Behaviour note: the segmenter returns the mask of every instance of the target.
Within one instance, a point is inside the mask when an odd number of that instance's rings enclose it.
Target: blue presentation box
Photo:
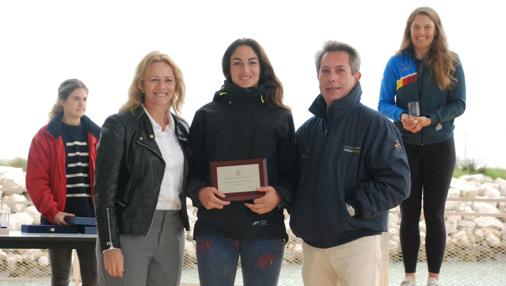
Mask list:
[[[67,223],[71,225],[77,225],[92,226],[96,226],[96,219],[93,217],[83,217],[71,216],[67,216],[64,218]]]
[[[85,234],[97,234],[97,227],[95,226],[80,226],[79,228],[79,232]]]
[[[21,227],[21,232],[28,233],[77,233],[79,232],[77,227],[76,226],[54,225],[41,224],[37,225],[30,225],[22,224]]]

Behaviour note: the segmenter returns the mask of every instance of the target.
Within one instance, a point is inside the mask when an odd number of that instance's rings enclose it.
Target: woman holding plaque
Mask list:
[[[287,236],[284,222],[283,209],[291,205],[296,169],[296,154],[293,119],[289,108],[282,103],[283,89],[262,47],[254,39],[238,39],[227,48],[222,59],[222,68],[225,79],[223,86],[215,92],[213,100],[198,110],[195,115],[190,130],[190,141],[192,157],[187,191],[198,211],[198,217],[193,235],[197,243],[197,254],[200,283],[204,286],[225,285],[234,285],[239,257],[241,262],[244,285],[277,285]],[[227,165],[232,161],[257,159],[265,162],[267,183],[256,188],[257,198],[231,201],[223,191],[211,185],[210,163]]]
[[[97,250],[100,285],[133,285],[174,286],[179,285],[181,276],[184,245],[184,228],[189,228],[185,197],[183,191],[187,169],[188,151],[188,124],[178,115],[184,99],[184,83],[181,71],[167,55],[157,52],[151,52],[146,55],[138,65],[132,82],[130,86],[128,102],[121,108],[119,113],[108,117],[104,124],[97,155],[95,190],[96,211],[98,231]]]
[[[77,79],[68,79],[63,82],[58,89],[58,98],[49,115],[50,121],[46,126],[42,127],[32,140],[27,161],[26,188],[30,198],[41,215],[41,224],[67,225],[65,218],[70,216],[89,217],[94,217],[93,202],[93,186],[96,148],[100,134],[100,128],[89,118],[85,114],[88,96],[88,89],[84,83]],[[53,248],[48,250],[51,267],[51,286],[69,285],[72,255],[72,249]],[[97,286],[97,268],[94,248],[80,248],[76,250],[78,256],[83,286]]]
[[[401,215],[400,238],[406,276],[401,285],[406,286],[415,285],[416,264],[420,244],[419,223],[422,206],[426,225],[426,236],[425,243],[428,267],[428,285],[432,286],[439,285],[439,273],[444,254],[446,239],[444,212],[447,195],[452,176],[456,158],[453,135],[454,119],[464,113],[466,92],[463,68],[457,55],[448,49],[447,39],[439,16],[431,7],[420,7],[413,11],[407,21],[400,49],[387,63],[382,81],[379,103],[379,110],[394,121],[402,133],[411,171],[411,196],[401,204]]]

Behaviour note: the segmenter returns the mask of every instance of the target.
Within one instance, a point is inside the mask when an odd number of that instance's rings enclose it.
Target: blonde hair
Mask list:
[[[60,85],[58,89],[58,97],[56,102],[53,106],[51,110],[48,115],[50,120],[51,120],[57,116],[63,109],[63,108],[60,103],[60,101],[66,101],[72,92],[80,88],[84,89],[88,94],[88,89],[84,83],[78,79],[68,79],[63,82]]]
[[[434,73],[438,87],[442,90],[450,89],[452,87],[456,80],[453,76],[456,67],[457,59],[456,55],[448,49],[447,37],[443,28],[441,20],[439,16],[435,10],[429,7],[419,7],[413,11],[407,20],[403,38],[399,53],[409,48],[415,49],[414,48],[411,38],[411,26],[416,16],[421,15],[427,16],[434,22],[436,31],[434,38],[427,56],[423,59],[424,63],[428,65]]]
[[[177,113],[179,114],[184,100],[185,92],[185,87],[181,70],[179,68],[172,60],[169,56],[158,51],[152,51],[143,58],[138,65],[133,79],[130,86],[128,96],[128,100],[120,109],[120,111],[133,111],[144,103],[144,96],[141,89],[142,81],[148,74],[153,63],[162,62],[166,63],[171,67],[174,72],[176,86],[175,89],[175,93],[170,103],[171,108]]]

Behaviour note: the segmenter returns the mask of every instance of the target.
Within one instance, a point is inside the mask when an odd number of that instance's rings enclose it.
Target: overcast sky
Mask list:
[[[503,87],[506,47],[503,38],[505,25],[503,9],[499,7],[500,1],[408,1],[404,0],[366,1],[340,1],[336,0],[286,1],[265,0],[245,1],[232,0],[192,1],[58,1],[0,1],[0,135],[0,159],[26,158],[31,138],[48,120],[47,115],[55,101],[59,84],[67,78],[78,78],[84,81],[90,89],[87,114],[100,126],[107,116],[116,112],[127,99],[127,93],[136,65],[147,52],[159,50],[170,55],[183,71],[187,88],[183,116],[190,123],[196,109],[211,100],[213,93],[222,85],[221,58],[227,46],[236,38],[249,37],[256,39],[265,49],[285,89],[285,102],[292,107],[296,128],[310,116],[307,108],[319,92],[313,56],[325,40],[332,39],[346,42],[357,48],[362,58],[362,102],[376,110],[383,69],[390,56],[398,49],[407,17],[417,6],[431,6],[439,13],[448,36],[450,48],[458,53],[463,63],[467,85],[467,109],[464,115],[456,120],[456,141],[458,157],[475,159],[484,165],[506,167],[506,155],[504,150],[506,131],[504,116],[506,109],[506,93]]]

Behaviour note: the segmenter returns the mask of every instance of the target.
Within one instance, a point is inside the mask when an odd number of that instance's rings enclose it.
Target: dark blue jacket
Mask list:
[[[315,116],[306,121],[297,131],[299,159],[299,180],[291,213],[290,225],[295,234],[312,246],[326,248],[340,245],[365,236],[377,234],[387,230],[387,211],[396,206],[409,195],[410,185],[410,177],[409,166],[399,131],[387,118],[360,103],[361,91],[359,83],[349,95],[332,103],[329,109],[320,94],[309,109]],[[359,214],[352,218],[347,212],[345,202],[354,207]]]
[[[411,51],[406,50],[391,58],[386,65],[381,85],[381,90],[378,108],[381,113],[394,120],[401,133],[405,144],[426,145],[446,141],[453,137],[454,119],[464,113],[466,105],[466,92],[464,71],[457,56],[455,70],[453,74],[455,81],[454,85],[448,90],[442,90],[438,87],[432,71],[420,62],[416,62]],[[418,101],[420,105],[420,114],[427,117],[431,118],[431,125],[414,134],[404,129],[400,121],[400,117],[403,112],[407,113],[408,102]]]

